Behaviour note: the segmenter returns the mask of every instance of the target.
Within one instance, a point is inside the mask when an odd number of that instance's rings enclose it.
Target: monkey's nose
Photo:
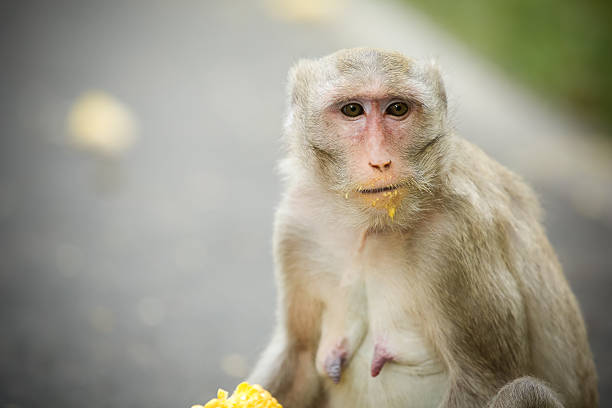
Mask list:
[[[391,160],[384,162],[375,163],[369,162],[368,165],[375,169],[382,172],[389,169],[391,165]]]

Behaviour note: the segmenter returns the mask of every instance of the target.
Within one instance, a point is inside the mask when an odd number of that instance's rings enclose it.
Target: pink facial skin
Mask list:
[[[371,376],[374,377],[378,376],[385,364],[390,361],[393,361],[394,357],[386,348],[380,341],[375,344],[374,353],[371,366]]]
[[[401,159],[396,152],[402,151],[401,146],[411,142],[406,140],[407,130],[412,121],[411,116],[412,108],[405,114],[401,116],[394,116],[386,112],[387,108],[395,102],[402,102],[412,106],[409,102],[405,102],[400,99],[368,95],[334,105],[329,108],[327,114],[334,118],[333,123],[337,124],[334,132],[338,134],[340,143],[347,144],[346,149],[351,152],[350,166],[356,179],[366,183],[373,179],[378,180],[370,188],[379,188],[398,182],[403,169],[400,167]],[[350,103],[359,104],[363,109],[363,113],[355,117],[348,117],[342,113],[341,107]]]

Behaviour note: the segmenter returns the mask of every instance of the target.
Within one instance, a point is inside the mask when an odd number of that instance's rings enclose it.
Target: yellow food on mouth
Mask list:
[[[257,384],[254,385],[244,382],[238,385],[231,397],[228,398],[228,392],[221,389],[218,390],[217,398],[211,400],[203,406],[201,405],[194,405],[190,408],[282,408],[282,405],[278,403],[276,399],[267,391]]]
[[[374,208],[385,209],[390,219],[393,221],[397,210],[406,192],[404,188],[395,184],[390,184],[394,181],[388,177],[381,176],[373,179],[366,183],[358,185],[356,189],[345,192],[345,199],[349,199],[349,197],[355,193],[370,206]],[[388,186],[382,187],[375,187],[385,182],[390,183]]]
[[[392,221],[396,215],[396,211],[400,204],[405,194],[404,188],[399,187],[399,188],[393,190],[377,193],[359,194],[358,196],[367,203],[371,207],[385,210]],[[348,199],[351,194],[350,192],[345,192],[345,198]]]
[[[393,220],[396,213],[396,210],[400,203],[402,198],[403,194],[400,193],[401,189],[395,189],[395,190],[383,192],[382,197],[378,197],[371,200],[370,203],[372,207],[377,208],[385,209],[389,217]]]

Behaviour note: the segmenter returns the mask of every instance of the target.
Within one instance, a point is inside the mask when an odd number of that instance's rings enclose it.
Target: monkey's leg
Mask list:
[[[540,381],[531,377],[521,377],[505,385],[500,390],[490,403],[488,408],[563,408],[563,406],[554,392],[550,388]]]
[[[259,384],[270,392],[284,406],[291,408],[311,407],[321,395],[320,382],[314,364],[314,352],[306,349],[299,349],[288,344],[286,337],[282,331],[278,331],[266,349],[248,380],[250,383]]]

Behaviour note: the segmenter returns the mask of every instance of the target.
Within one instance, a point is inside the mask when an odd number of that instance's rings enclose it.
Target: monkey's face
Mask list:
[[[439,166],[439,160],[432,160],[432,147],[445,129],[444,122],[446,103],[443,99],[443,89],[438,77],[420,69],[414,62],[396,54],[370,50],[349,50],[315,61],[303,62],[295,69],[292,94],[293,109],[289,119],[295,133],[301,133],[299,140],[306,148],[301,157],[307,168],[314,170],[315,177],[349,205],[364,214],[385,223],[401,220],[403,212],[421,206]]]
[[[337,173],[344,175],[334,182],[344,191],[346,200],[356,200],[362,204],[373,208],[386,210],[390,218],[394,218],[396,210],[405,194],[409,183],[412,170],[405,156],[410,150],[411,138],[411,129],[414,125],[414,113],[417,109],[418,101],[401,96],[392,96],[379,89],[373,89],[368,92],[351,95],[340,95],[339,100],[329,104],[322,113],[322,120],[331,143],[337,153],[336,158]]]

